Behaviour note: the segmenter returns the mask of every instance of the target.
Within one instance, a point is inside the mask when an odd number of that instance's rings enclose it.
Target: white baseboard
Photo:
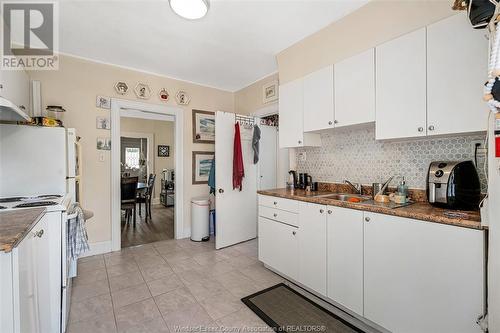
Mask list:
[[[101,254],[108,253],[112,251],[111,241],[105,241],[101,242],[89,243],[90,251],[89,251],[82,255],[82,257],[86,257]]]
[[[181,238],[190,238],[191,236],[191,230],[189,229],[184,229],[183,236],[182,234]]]

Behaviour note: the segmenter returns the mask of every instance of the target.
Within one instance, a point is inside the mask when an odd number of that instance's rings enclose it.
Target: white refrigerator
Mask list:
[[[78,200],[79,161],[77,157],[79,150],[75,129],[56,128],[22,125],[0,124],[0,197],[27,196],[54,194],[64,195],[68,192],[74,201]]]

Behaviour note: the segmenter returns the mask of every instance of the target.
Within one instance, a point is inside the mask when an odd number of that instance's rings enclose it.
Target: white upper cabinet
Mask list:
[[[335,127],[339,127],[367,123],[375,121],[375,53],[374,49],[370,49],[361,53],[335,64],[334,77]]]
[[[303,119],[303,79],[298,79],[279,86],[280,87],[279,110],[280,121],[279,134],[279,142],[280,148],[288,148],[308,146],[321,146],[321,141],[319,134],[308,133],[304,134]]]
[[[303,113],[304,131],[306,132],[326,129],[334,127],[334,68],[332,64],[330,66],[323,68],[308,75],[303,78],[304,104],[304,115]]]
[[[376,48],[376,139],[387,139],[426,136],[426,29],[423,28],[385,43]]]
[[[20,109],[27,114],[29,114],[30,106],[30,95],[29,78],[27,73],[23,70],[2,70],[0,73],[0,97],[4,98]],[[11,119],[14,120],[20,120],[18,119]],[[11,120],[6,118],[5,120]]]
[[[447,134],[468,132],[485,131],[487,123],[488,109],[482,99],[483,91],[483,85],[486,79],[488,63],[488,42],[484,35],[484,30],[476,30],[472,29],[468,20],[465,15],[459,14],[440,21],[427,27],[427,94],[428,102],[427,111],[428,135],[439,134]]]
[[[299,235],[298,239],[299,257],[299,277],[298,281],[307,287],[323,295],[326,295],[327,283],[327,274],[326,270],[327,262],[327,248],[326,225],[327,217],[326,206],[310,203],[300,202],[299,207]]]

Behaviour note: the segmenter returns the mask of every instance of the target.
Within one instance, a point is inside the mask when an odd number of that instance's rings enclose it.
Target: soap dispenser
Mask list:
[[[408,186],[406,184],[404,176],[403,175],[402,180],[398,186],[397,190],[398,194],[407,197],[408,195]]]

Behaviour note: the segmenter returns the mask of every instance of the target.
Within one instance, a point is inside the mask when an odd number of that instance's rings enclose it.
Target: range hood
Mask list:
[[[22,109],[3,97],[0,97],[0,121],[30,121],[31,117],[27,113],[27,109]]]

